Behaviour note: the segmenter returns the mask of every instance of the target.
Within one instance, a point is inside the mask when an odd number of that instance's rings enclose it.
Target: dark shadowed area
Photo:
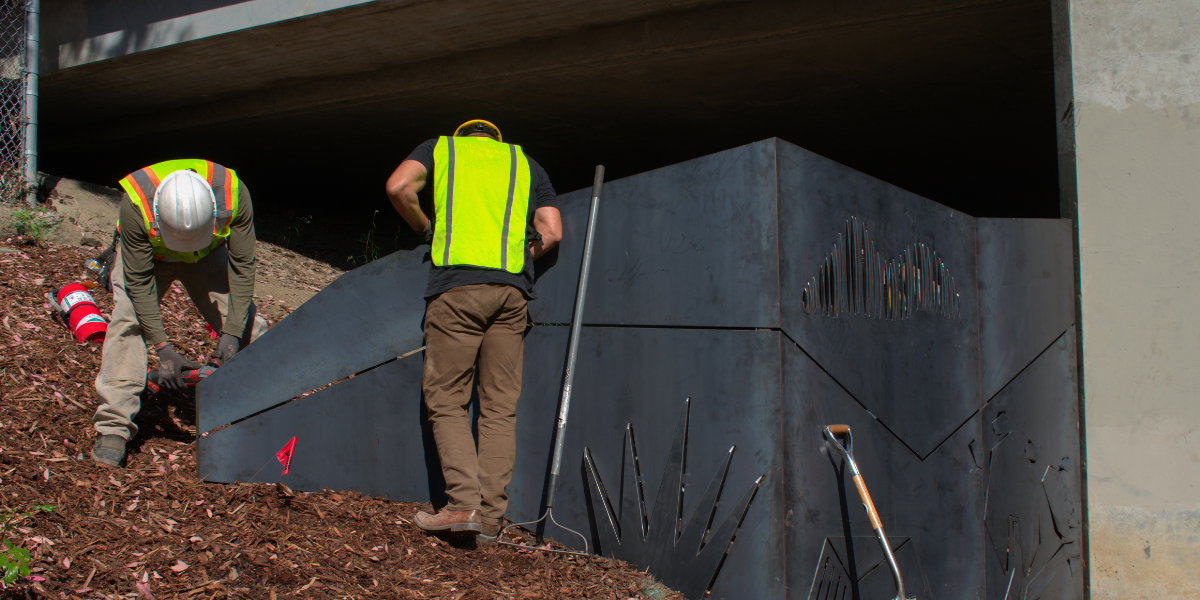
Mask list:
[[[557,7],[525,0],[513,3],[477,3],[469,10],[442,5],[377,2],[47,72],[42,81],[42,171],[112,185],[130,170],[167,158],[202,155],[237,169],[252,189],[261,235],[279,243],[287,236],[304,251],[371,258],[372,242],[386,253],[406,236],[382,190],[386,177],[414,146],[473,117],[491,120],[547,169],[559,193],[589,186],[594,165],[604,163],[611,180],[775,136],[976,217],[1057,217],[1059,212],[1049,3],[1020,0],[861,2],[849,7],[833,2],[618,2],[604,8],[570,4]],[[329,241],[309,243],[318,227]]]

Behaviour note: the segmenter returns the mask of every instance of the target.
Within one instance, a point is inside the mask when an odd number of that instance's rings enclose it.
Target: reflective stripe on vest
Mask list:
[[[240,183],[235,171],[213,162],[200,159],[180,159],[161,162],[130,174],[120,181],[120,185],[126,192],[142,217],[156,259],[169,258],[183,262],[195,262],[203,258],[212,250],[220,246],[231,233],[230,225],[238,213],[238,190]],[[180,170],[192,170],[206,179],[213,191],[217,202],[213,241],[208,248],[196,252],[182,253],[168,249],[157,231],[158,225],[154,219],[153,206],[155,192],[161,180],[171,173]]]
[[[443,137],[438,138],[434,151],[434,198],[435,212],[432,249],[432,259],[435,266],[470,266],[503,270],[519,274],[524,268],[531,173],[529,163],[520,146],[505,144],[483,137]]]

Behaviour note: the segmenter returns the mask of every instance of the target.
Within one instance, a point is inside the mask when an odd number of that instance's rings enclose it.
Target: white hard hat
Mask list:
[[[164,177],[156,189],[153,205],[153,214],[163,241],[169,249],[179,252],[194,252],[208,247],[212,242],[216,218],[216,199],[211,187],[203,177],[190,170],[178,170]]]

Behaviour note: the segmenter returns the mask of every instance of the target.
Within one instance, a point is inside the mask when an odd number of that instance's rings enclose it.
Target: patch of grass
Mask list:
[[[284,247],[294,251],[293,244],[300,239],[303,227],[310,223],[312,219],[312,215],[300,215],[291,211],[285,211],[284,215],[281,240]]]
[[[19,538],[15,541],[9,538],[9,532],[15,528],[17,522],[29,517],[38,512],[53,512],[56,507],[48,505],[34,505],[29,512],[19,513],[8,513],[0,516],[0,535],[3,539],[3,549],[0,553],[0,579],[6,585],[12,584],[18,577],[25,577],[30,574],[29,563],[30,558],[28,550],[20,546]]]
[[[677,592],[650,577],[647,578],[639,592],[639,596],[649,600],[684,600],[682,596]]]
[[[47,211],[37,209],[31,210],[19,210],[12,213],[11,221],[7,224],[14,227],[18,234],[40,244],[46,241],[50,232],[58,226],[49,226],[46,221],[40,216]]]
[[[360,241],[362,248],[362,253],[357,255],[352,255],[346,258],[348,263],[355,266],[372,262],[380,257],[381,251],[378,241],[378,235],[376,221],[379,211],[375,210],[372,216],[370,228],[364,233],[360,235]]]

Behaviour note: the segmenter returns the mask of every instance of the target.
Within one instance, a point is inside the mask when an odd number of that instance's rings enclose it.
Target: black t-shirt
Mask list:
[[[527,245],[523,270],[519,273],[511,273],[503,270],[460,266],[440,267],[432,266],[425,295],[426,300],[454,287],[476,284],[497,284],[510,285],[521,290],[528,301],[537,298],[534,288],[534,264]],[[527,216],[527,229],[532,230],[534,212],[537,208],[546,207],[558,208],[558,199],[547,174],[537,162],[526,154],[531,169],[530,194]],[[432,190],[434,185],[434,149],[438,139],[430,139],[413,150],[407,158],[421,163],[428,170],[426,189]]]

